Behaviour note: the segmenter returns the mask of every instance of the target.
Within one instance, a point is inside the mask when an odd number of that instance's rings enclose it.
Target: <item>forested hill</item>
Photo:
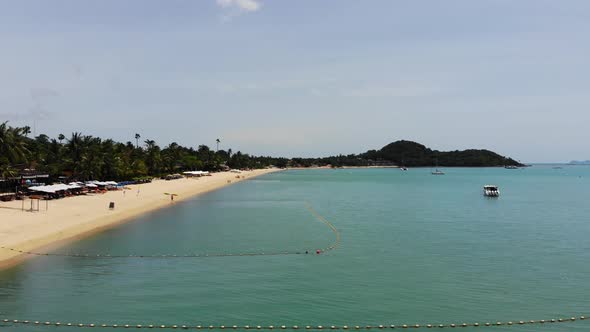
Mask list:
[[[408,166],[468,166],[472,167],[493,166],[504,166],[508,165],[521,166],[516,160],[502,156],[492,151],[471,149],[462,151],[454,151],[444,152],[430,149],[423,145],[415,142],[402,140],[387,145],[378,151],[372,150],[361,155],[362,159],[387,161],[397,165]]]
[[[421,144],[410,141],[401,140],[387,145],[379,150],[371,150],[361,154],[341,155],[322,158],[294,158],[288,162],[292,166],[308,167],[313,166],[330,166],[334,167],[353,166],[400,166],[415,167],[444,166],[471,167],[514,166],[524,166],[513,159],[505,157],[488,150],[477,150],[473,149],[461,151],[457,151],[443,152],[430,149]]]

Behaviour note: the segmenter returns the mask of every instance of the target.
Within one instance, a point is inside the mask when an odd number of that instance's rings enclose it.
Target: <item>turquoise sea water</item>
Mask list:
[[[328,247],[334,240],[334,233],[306,209],[306,201],[341,232],[341,247],[321,255],[147,259],[86,259],[62,257],[38,257],[0,274],[0,316],[12,319],[106,324],[267,325],[330,325],[427,324],[546,319],[590,314],[590,167],[579,166],[554,169],[549,166],[537,166],[521,170],[448,168],[445,176],[432,176],[429,169],[365,169],[303,170],[275,173],[240,183],[144,216],[132,222],[55,251],[121,254],[164,254],[266,252],[281,250],[293,251]],[[496,330],[540,331],[590,331],[590,320],[572,323],[492,328]],[[484,184],[499,184],[502,196],[497,199],[484,198],[481,189]],[[6,327],[13,331],[55,330],[51,327]],[[481,327],[462,330],[492,329]]]

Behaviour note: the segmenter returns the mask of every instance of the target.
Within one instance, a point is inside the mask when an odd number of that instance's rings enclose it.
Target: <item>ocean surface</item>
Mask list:
[[[590,315],[590,166],[567,166],[556,170],[550,165],[539,165],[524,169],[482,168],[445,168],[445,176],[432,176],[429,168],[383,169],[292,170],[255,178],[143,216],[134,221],[61,248],[54,252],[123,255],[167,255],[272,252],[280,251],[301,252],[293,255],[186,258],[136,258],[84,259],[73,257],[37,257],[0,274],[0,317],[10,319],[99,324],[234,325],[340,325],[440,324],[531,320]],[[461,330],[590,331],[590,320],[539,325],[466,328]],[[339,248],[317,255],[314,250],[327,247],[335,241],[335,233],[307,208],[307,204],[337,228],[342,238]],[[486,184],[500,185],[500,198],[483,198],[482,187]],[[6,331],[56,330],[57,327],[7,326]]]

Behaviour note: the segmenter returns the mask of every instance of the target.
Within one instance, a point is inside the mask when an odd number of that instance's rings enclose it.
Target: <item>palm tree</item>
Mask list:
[[[216,148],[216,152],[218,152],[219,148],[219,143],[221,142],[219,138],[217,138],[216,141],[217,147]]]
[[[31,127],[29,126],[25,126],[21,128],[23,133],[26,136],[24,137],[28,137],[28,134],[32,133],[31,132]]]
[[[9,165],[0,165],[0,178],[7,178],[14,177],[17,175],[17,171],[14,169]]]
[[[100,176],[101,169],[104,165],[104,162],[101,157],[100,153],[98,153],[98,145],[93,145],[91,149],[85,149],[88,150],[83,153],[78,174],[85,180],[91,180],[98,179]]]
[[[8,126],[7,121],[0,124],[0,158],[4,157],[5,161],[9,164],[13,164],[22,162],[26,162],[27,158],[30,153],[27,147],[27,142],[23,138],[24,128],[14,127]]]
[[[65,135],[63,134],[59,134],[58,137],[59,142],[60,140],[60,145],[65,138]]]
[[[66,147],[70,158],[72,169],[76,173],[81,167],[82,156],[84,148],[84,138],[83,134],[78,132],[74,132],[68,140]]]
[[[150,174],[158,174],[160,170],[161,161],[161,154],[160,147],[155,144],[157,143],[153,140],[146,140],[145,143],[147,147],[147,154],[145,158],[147,168]]]
[[[198,147],[197,154],[200,160],[207,161],[209,161],[211,152],[208,146],[204,145],[199,145]]]
[[[138,148],[138,142],[141,137],[142,136],[138,133],[135,134],[136,144],[136,148]]]

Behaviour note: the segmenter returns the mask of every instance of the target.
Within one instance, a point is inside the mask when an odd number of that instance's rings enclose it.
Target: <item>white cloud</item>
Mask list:
[[[261,3],[256,0],[216,0],[218,5],[224,8],[238,10],[248,12],[253,12],[259,10],[261,7]]]
[[[216,2],[219,6],[223,8],[224,13],[220,17],[221,22],[231,22],[234,18],[246,13],[249,13],[257,11],[261,8],[262,4],[259,0],[216,0]]]

